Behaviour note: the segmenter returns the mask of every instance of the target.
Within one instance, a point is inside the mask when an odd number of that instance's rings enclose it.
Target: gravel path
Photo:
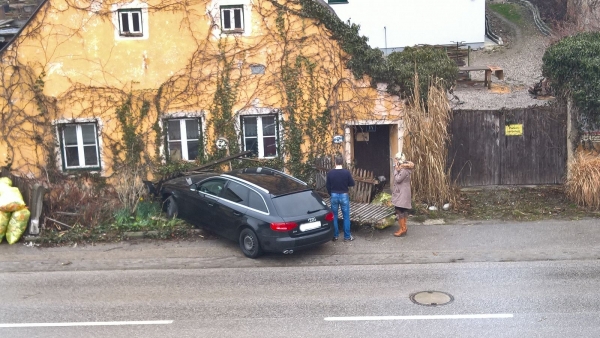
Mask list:
[[[504,71],[504,81],[492,76],[492,89],[484,88],[483,83],[474,85],[458,84],[454,91],[454,96],[451,101],[455,109],[492,110],[518,108],[546,105],[549,101],[534,99],[528,92],[528,88],[543,79],[541,69],[543,56],[549,40],[527,23],[533,21],[531,14],[524,11],[525,27],[520,27],[491,11],[487,13],[494,16],[492,21],[496,31],[501,31],[500,36],[508,42],[505,46],[495,47],[491,50],[478,50],[471,53],[471,66],[481,66],[490,65],[502,67]],[[483,80],[484,72],[472,73],[472,79]]]

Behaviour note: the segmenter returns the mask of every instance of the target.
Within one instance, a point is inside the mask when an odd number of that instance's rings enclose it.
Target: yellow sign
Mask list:
[[[505,135],[508,136],[522,136],[523,134],[523,125],[521,124],[513,124],[511,125],[506,125],[505,128]]]

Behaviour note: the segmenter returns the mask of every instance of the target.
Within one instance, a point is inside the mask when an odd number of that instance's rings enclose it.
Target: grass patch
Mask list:
[[[447,211],[438,210],[434,211],[428,210],[426,205],[414,205],[410,220],[415,222],[422,223],[430,219],[443,219],[447,224],[457,220],[479,220],[522,221],[559,220],[573,220],[595,218],[600,218],[600,212],[592,207],[580,206],[568,199],[563,186],[510,187],[503,186],[474,189],[463,189],[458,200],[456,206]]]
[[[522,18],[520,9],[517,5],[513,4],[489,4],[489,8],[495,12],[503,16],[503,17],[516,24],[520,24],[522,22]]]
[[[486,189],[464,190],[461,199],[461,210],[453,210],[453,213],[462,214],[464,218],[477,220],[533,221],[550,219],[571,220],[586,218],[600,218],[600,213],[589,208],[579,206],[568,199],[562,186],[541,186],[539,187],[498,187]]]

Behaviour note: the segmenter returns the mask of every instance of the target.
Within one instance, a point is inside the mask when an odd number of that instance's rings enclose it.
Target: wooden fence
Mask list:
[[[451,127],[452,139],[449,150],[449,161],[452,165],[452,180],[462,186],[562,184],[566,170],[567,150],[567,115],[564,107],[536,107],[523,109],[492,111],[455,111]]]
[[[357,168],[349,169],[355,182],[355,187],[350,188],[349,195],[351,201],[361,203],[370,203],[372,196],[374,186],[378,184],[379,182],[374,176],[373,172]],[[324,157],[322,158],[316,159],[315,164],[316,172],[315,174],[316,190],[322,192],[326,192],[326,176],[328,171],[334,167],[332,158]]]

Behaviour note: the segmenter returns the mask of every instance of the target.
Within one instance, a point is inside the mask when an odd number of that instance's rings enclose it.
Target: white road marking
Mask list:
[[[402,316],[367,316],[345,317],[327,317],[323,319],[326,321],[367,321],[390,320],[429,320],[452,319],[499,319],[514,318],[513,314],[466,314],[464,315],[424,315]]]
[[[20,323],[4,324],[0,324],[0,328],[15,328],[38,327],[65,327],[88,326],[112,326],[135,325],[165,325],[172,324],[174,320],[161,320],[157,321],[124,321],[102,322],[75,322],[53,323]]]

